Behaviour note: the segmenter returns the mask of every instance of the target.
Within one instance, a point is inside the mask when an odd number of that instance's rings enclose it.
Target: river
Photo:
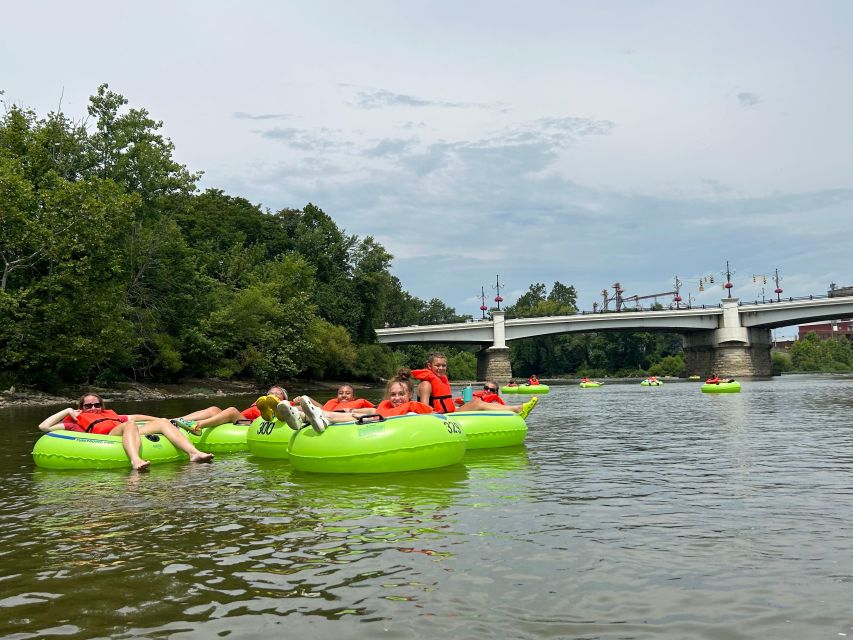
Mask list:
[[[56,408],[32,407],[0,410],[0,564],[0,638],[271,638],[559,638],[654,639],[833,638],[853,635],[853,376],[787,376],[766,381],[744,381],[741,394],[704,395],[696,383],[670,383],[658,388],[612,383],[595,390],[556,385],[531,414],[525,447],[467,453],[463,464],[441,470],[370,476],[323,476],[293,472],[286,461],[260,460],[244,455],[220,455],[212,465],[155,465],[145,475],[122,471],[57,472],[34,468],[31,455],[39,420]],[[205,400],[116,403],[118,411],[173,415],[208,404]],[[217,399],[246,407],[251,397]]]

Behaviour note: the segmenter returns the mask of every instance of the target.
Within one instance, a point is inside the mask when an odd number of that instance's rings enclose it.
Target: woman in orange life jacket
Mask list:
[[[329,400],[321,406],[320,404],[312,399],[313,403],[328,412],[350,412],[354,409],[374,408],[374,404],[363,398],[356,398],[354,389],[352,385],[346,383],[339,386],[336,397]]]
[[[528,378],[528,383],[526,383],[530,386],[535,386],[540,384],[538,379],[536,375],[534,374]]]
[[[145,470],[151,462],[140,458],[140,435],[161,434],[178,448],[187,453],[192,462],[212,462],[213,454],[200,452],[168,420],[140,414],[120,415],[105,408],[103,399],[98,394],[88,393],[80,398],[77,409],[71,408],[64,409],[47,418],[38,425],[42,431],[66,430],[87,432],[96,434],[121,436],[123,446],[134,470]],[[136,421],[146,421],[142,426],[137,427]]]
[[[494,402],[487,402],[479,397],[475,397],[458,408],[454,405],[450,384],[446,374],[447,366],[447,358],[443,353],[434,352],[429,355],[425,369],[412,370],[411,374],[414,378],[420,381],[417,388],[418,399],[432,407],[435,412],[442,413],[451,413],[457,410],[462,411],[492,411],[509,410],[519,414],[525,419],[538,402],[538,397],[534,396],[527,402],[521,405],[506,405]]]
[[[475,398],[479,398],[487,403],[497,403],[505,406],[504,400],[499,395],[499,388],[496,382],[492,381],[485,381],[482,390],[474,391],[472,395]],[[453,401],[460,406],[464,404],[464,400],[461,398],[457,398]]]
[[[242,411],[233,406],[223,410],[216,406],[211,406],[171,420],[172,424],[200,436],[202,429],[217,426],[228,423],[236,423],[243,420],[253,421],[262,415],[256,402]],[[274,386],[269,388],[266,395],[276,396],[279,401],[287,400],[287,392],[283,387]]]

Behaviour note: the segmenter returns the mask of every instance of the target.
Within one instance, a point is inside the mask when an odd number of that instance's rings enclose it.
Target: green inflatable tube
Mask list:
[[[218,426],[203,429],[201,435],[196,436],[190,433],[184,432],[188,439],[201,451],[216,454],[242,452],[248,451],[247,432],[252,426],[247,423],[241,424],[227,423]]]
[[[546,394],[550,391],[550,387],[548,385],[541,384],[537,385],[529,385],[503,386],[501,389],[502,392],[508,394]]]
[[[582,388],[596,388],[601,387],[603,383],[598,382],[594,382],[590,381],[592,382],[582,382],[578,384]]]
[[[32,453],[35,464],[40,467],[51,469],[97,469],[130,468],[130,461],[123,448],[121,436],[99,435],[82,432],[59,430],[46,433],[37,440]],[[187,460],[188,455],[179,450],[160,433],[141,437],[140,456],[154,464]]]
[[[519,445],[523,443],[527,432],[526,422],[517,414],[511,411],[472,411],[470,412],[455,412],[451,414],[445,414],[447,419],[460,425],[467,438],[467,450],[506,447]]]
[[[661,381],[650,381],[646,379],[641,382],[640,385],[646,387],[663,386],[664,383]]]
[[[741,391],[741,386],[739,382],[735,381],[728,381],[730,382],[710,383],[704,383],[701,387],[701,391],[704,393],[737,393]]]
[[[292,438],[296,433],[285,423],[276,419],[268,422],[259,417],[248,429],[246,435],[248,449],[251,455],[261,458],[276,459],[289,459],[288,447]]]
[[[459,463],[465,454],[467,438],[459,423],[441,414],[413,414],[383,419],[371,418],[365,421],[330,425],[321,435],[306,427],[293,435],[288,448],[291,464],[297,470],[318,473],[381,473],[439,468]]]

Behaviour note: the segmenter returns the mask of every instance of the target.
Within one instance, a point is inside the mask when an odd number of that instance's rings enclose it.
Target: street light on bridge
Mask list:
[[[496,284],[493,288],[495,289],[497,294],[494,299],[497,304],[497,310],[500,311],[501,309],[500,305],[504,298],[500,294],[500,290],[506,286],[501,284],[499,280],[499,275],[496,275]]]
[[[728,293],[728,298],[732,298],[731,291],[733,285],[731,279],[733,272],[730,268],[728,259],[726,262],[726,269],[725,273],[727,280],[724,286]]]
[[[774,292],[777,296],[777,302],[781,301],[780,297],[783,290],[780,285],[781,278],[778,273],[778,268],[775,268],[775,274],[773,279],[776,285]]]
[[[486,311],[488,310],[488,306],[485,303],[485,297],[484,288],[481,284],[481,304],[480,308],[482,315],[482,319],[485,320],[486,318]]]

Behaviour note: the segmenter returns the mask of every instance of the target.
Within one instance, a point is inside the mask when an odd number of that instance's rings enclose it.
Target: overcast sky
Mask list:
[[[83,118],[88,98],[102,82],[164,122],[164,133],[175,142],[177,160],[204,174],[201,187],[216,187],[274,210],[316,203],[349,233],[374,236],[394,254],[393,271],[414,296],[442,299],[461,313],[479,314],[481,286],[491,300],[497,274],[508,304],[535,282],[575,285],[581,308],[591,309],[604,288],[620,281],[627,296],[671,291],[675,275],[683,281],[682,298],[715,305],[724,294],[719,283],[727,259],[735,272],[733,293],[744,300],[773,296],[774,283],[751,277],[779,271],[785,295],[825,294],[830,282],[853,286],[853,1],[663,2],[317,0],[293,2],[67,2],[34,0],[27,3],[4,1],[0,23],[0,84],[6,102],[31,107],[43,114],[59,106],[72,118]],[[699,279],[713,273],[717,285],[699,292]]]

